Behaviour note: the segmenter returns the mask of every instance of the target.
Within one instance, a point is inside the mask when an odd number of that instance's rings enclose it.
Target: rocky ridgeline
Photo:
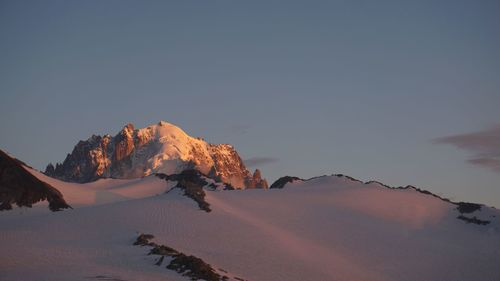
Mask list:
[[[32,207],[32,205],[42,201],[49,201],[49,209],[52,211],[59,211],[63,209],[71,208],[65,201],[62,194],[56,189],[50,185],[41,181],[24,168],[24,163],[12,157],[0,150],[0,210],[11,210],[14,204],[20,207]]]
[[[134,243],[134,245],[151,247],[148,255],[160,256],[159,257],[154,264],[158,266],[162,266],[166,258],[171,258],[167,263],[166,268],[174,271],[193,280],[220,281],[238,280],[239,281],[248,281],[241,278],[233,276],[233,277],[228,276],[228,272],[222,269],[216,270],[212,266],[201,259],[193,255],[188,255],[170,247],[165,245],[161,245],[151,241],[155,237],[150,234],[140,234]]]
[[[330,176],[325,175],[319,177],[315,177],[308,179],[302,179],[297,177],[287,176],[282,177],[275,181],[270,187],[270,189],[281,189],[285,188],[287,184],[298,182],[305,182],[313,180],[320,178],[333,177],[343,178],[349,181],[354,182],[365,185],[372,185],[388,189],[411,190],[430,196],[434,197],[440,200],[456,206],[455,210],[461,214],[456,218],[463,221],[468,224],[487,225],[492,222],[488,220],[484,220],[480,219],[475,216],[469,216],[477,211],[481,211],[483,205],[474,203],[466,202],[454,202],[446,198],[444,198],[429,191],[413,186],[409,185],[402,187],[393,187],[382,183],[377,181],[370,181],[364,182],[355,178],[341,174],[334,174]]]

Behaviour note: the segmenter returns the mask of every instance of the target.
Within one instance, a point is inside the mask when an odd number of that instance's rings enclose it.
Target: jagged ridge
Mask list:
[[[193,138],[177,127],[161,120],[158,124],[141,129],[135,129],[132,124],[127,124],[114,138],[109,135],[100,136],[94,135],[85,141],[80,141],[62,163],[55,166],[49,163],[44,174],[66,181],[83,183],[94,181],[100,178],[134,178],[146,176],[154,173],[177,174],[185,170],[196,169],[212,178],[232,185],[237,188],[268,188],[266,180],[261,178],[261,172],[257,169],[253,175],[248,171],[237,152],[230,144],[211,144],[200,138]]]

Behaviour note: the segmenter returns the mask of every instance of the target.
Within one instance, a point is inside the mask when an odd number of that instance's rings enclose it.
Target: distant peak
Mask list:
[[[211,144],[200,138],[194,138],[174,124],[161,120],[144,128],[135,128],[133,124],[128,123],[114,136],[108,136],[104,137],[96,136],[86,141],[80,141],[66,158],[61,165],[47,168],[47,173],[64,180],[76,182],[87,182],[106,177],[119,178],[135,178],[159,172],[167,174],[177,173],[187,169],[196,169],[203,173],[207,174],[211,172],[211,176],[239,188],[267,188],[267,183],[258,169],[252,174],[246,168],[233,146],[226,144],[221,145]]]

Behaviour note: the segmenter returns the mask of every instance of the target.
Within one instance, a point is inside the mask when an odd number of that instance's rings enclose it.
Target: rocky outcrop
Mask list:
[[[245,183],[246,187],[249,188],[262,188],[266,189],[268,188],[268,184],[266,180],[264,179],[262,179],[261,173],[259,169],[256,169],[252,177],[247,177]]]
[[[272,189],[282,189],[287,183],[291,183],[295,181],[303,181],[303,180],[297,177],[288,176],[284,176],[275,181],[270,187]]]
[[[20,207],[32,207],[33,204],[43,201],[48,201],[50,210],[57,211],[67,208],[71,208],[65,201],[62,194],[58,190],[46,183],[39,180],[23,167],[23,163],[18,160],[11,157],[0,149],[0,210],[10,210],[14,204]]]
[[[193,138],[177,127],[169,123],[162,121],[157,124],[141,129],[135,129],[132,124],[128,124],[117,134],[113,137],[109,135],[99,136],[94,135],[86,141],[80,141],[62,163],[55,166],[49,163],[44,174],[66,181],[84,183],[107,177],[118,178],[136,178],[155,173],[174,174],[190,169],[195,169],[219,181],[230,184],[237,188],[267,188],[267,183],[258,170],[252,175],[246,168],[242,160],[232,145],[224,144],[210,144],[199,138]]]
[[[467,217],[463,215],[460,215],[456,218],[462,220],[469,224],[470,223],[476,224],[479,225],[486,225],[490,224],[491,221],[483,220],[479,219],[475,216],[474,216],[471,218]]]
[[[109,169],[110,165],[110,161],[108,159],[109,145],[112,138],[108,135],[102,137],[94,135],[85,141],[79,141],[70,155],[69,153],[62,164],[57,163],[54,169],[52,164],[50,164],[46,167],[45,174],[49,176],[58,178],[67,181],[84,183],[87,182],[94,181],[102,177],[109,177],[110,173]]]
[[[173,181],[177,182],[176,186],[173,188],[177,188],[183,191],[183,195],[188,197],[192,199],[197,203],[199,208],[207,212],[211,212],[210,205],[205,199],[206,194],[203,188],[208,185],[208,181],[204,178],[206,177],[196,170],[186,170],[178,174],[170,175],[160,174],[156,174],[156,176],[167,181]]]
[[[166,256],[170,260],[166,266],[167,269],[172,270],[192,280],[221,281],[238,280],[245,281],[244,279],[237,277],[231,278],[225,275],[228,272],[218,267],[214,267],[194,255],[188,255],[166,245],[161,245],[151,241],[155,237],[150,234],[140,234],[134,243],[134,245],[139,246],[151,247],[148,255],[160,256],[155,263],[156,266],[162,266]]]
[[[118,162],[126,158],[131,154],[135,147],[133,135],[134,131],[134,126],[129,123],[119,132],[117,136],[113,139],[115,148],[113,158],[114,161]]]

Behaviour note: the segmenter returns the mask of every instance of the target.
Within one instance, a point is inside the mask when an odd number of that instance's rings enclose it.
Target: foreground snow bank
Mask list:
[[[219,266],[235,275],[248,280],[442,280],[500,280],[500,227],[498,210],[484,207],[467,215],[490,221],[487,225],[468,224],[456,218],[460,215],[456,205],[411,189],[403,190],[392,190],[376,184],[363,184],[344,177],[322,177],[308,181],[292,181],[282,189],[233,191],[206,190],[206,199],[212,211],[208,213],[199,209],[197,203],[177,189],[158,196],[143,197],[142,189],[170,188],[165,181],[154,178],[139,179],[136,183],[124,181],[122,185],[98,181],[81,203],[87,207],[69,211],[12,218],[9,214],[0,214],[0,276],[7,280],[97,280],[96,276],[108,276],[122,280],[189,280],[175,272],[155,265],[156,258],[131,245],[140,233],[154,233],[158,244],[167,245],[181,252],[193,254],[209,264]],[[121,192],[128,200],[110,200],[111,204],[97,203],[95,195],[98,191]],[[59,186],[57,182],[50,183],[66,195],[72,193],[79,201],[78,192],[84,192],[76,186]]]

